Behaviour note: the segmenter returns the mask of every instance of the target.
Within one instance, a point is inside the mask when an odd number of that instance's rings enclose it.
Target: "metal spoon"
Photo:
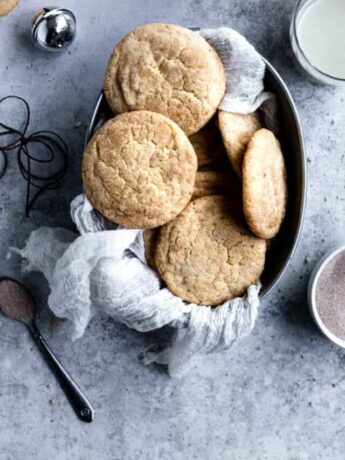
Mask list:
[[[44,357],[60,384],[78,417],[83,421],[88,422],[92,422],[94,418],[94,409],[80,388],[64,368],[52,351],[38,329],[35,320],[36,306],[33,298],[25,287],[15,280],[8,278],[0,278],[0,310],[8,317],[12,319],[23,323],[27,326]]]

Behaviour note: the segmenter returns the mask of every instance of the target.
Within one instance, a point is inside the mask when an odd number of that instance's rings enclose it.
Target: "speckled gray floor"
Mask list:
[[[31,18],[42,5],[38,0],[22,0],[18,9],[9,16],[0,20],[0,95],[17,94],[27,98],[33,108],[32,129],[54,129],[70,143],[71,165],[62,190],[49,193],[41,198],[29,219],[23,218],[24,184],[18,173],[15,158],[11,158],[8,173],[0,183],[0,273],[19,276],[19,261],[15,258],[6,261],[8,246],[23,244],[31,230],[42,224],[72,227],[68,213],[70,199],[81,190],[80,167],[84,129],[101,86],[105,64],[112,47],[125,32],[143,22],[168,21],[190,26],[230,25],[244,33],[277,68],[289,86],[299,108],[307,145],[309,198],[303,236],[293,261],[279,285],[264,304],[254,333],[235,350],[224,356],[216,356],[200,365],[193,374],[178,381],[172,381],[157,367],[143,367],[137,360],[137,355],[153,338],[138,334],[104,318],[95,318],[81,341],[70,343],[63,327],[52,333],[48,313],[42,309],[40,322],[50,342],[63,361],[87,392],[97,411],[96,421],[89,426],[78,421],[24,329],[0,316],[0,460],[34,459],[79,460],[99,458],[103,460],[172,459],[259,459],[343,459],[345,448],[344,423],[345,382],[344,377],[345,353],[334,347],[317,332],[307,312],[306,299],[306,284],[313,265],[320,256],[340,240],[345,218],[344,162],[345,90],[316,85],[304,79],[294,67],[289,47],[288,26],[294,0],[232,0],[130,0],[66,1],[63,5],[75,11],[78,21],[78,38],[69,52],[58,57],[41,54],[31,47],[28,35]],[[39,275],[24,278],[43,305],[47,290],[44,280]],[[80,120],[82,127],[74,127]]]

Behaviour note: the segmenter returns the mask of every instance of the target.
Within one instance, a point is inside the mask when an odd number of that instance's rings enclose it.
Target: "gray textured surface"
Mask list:
[[[18,259],[5,260],[10,245],[22,245],[31,230],[41,224],[71,226],[68,214],[68,201],[82,189],[79,172],[85,126],[100,88],[105,64],[112,47],[125,32],[143,22],[168,21],[191,26],[231,25],[246,35],[282,74],[290,88],[300,112],[307,146],[309,197],[303,237],[293,261],[276,290],[264,304],[254,333],[234,351],[224,356],[217,356],[199,366],[193,374],[178,381],[172,381],[157,367],[145,367],[138,363],[137,354],[154,338],[138,334],[103,318],[94,319],[83,339],[75,343],[66,341],[64,327],[51,334],[48,314],[43,311],[40,322],[53,347],[89,395],[97,410],[97,420],[91,425],[82,424],[76,418],[26,332],[21,326],[0,317],[0,460],[35,459],[172,459],[343,459],[345,447],[343,416],[345,382],[344,377],[345,352],[334,347],[316,331],[308,315],[306,303],[306,285],[310,271],[316,260],[339,240],[344,221],[344,125],[345,119],[344,90],[320,86],[307,81],[293,68],[287,29],[294,1],[173,0],[130,0],[66,1],[64,5],[75,11],[78,21],[78,39],[69,52],[59,57],[41,54],[30,47],[28,33],[31,17],[42,4],[37,0],[22,0],[20,7],[7,18],[0,18],[0,95],[17,94],[28,98],[33,111],[32,129],[55,129],[69,142],[71,153],[71,165],[62,190],[49,193],[40,199],[30,219],[23,218],[24,185],[18,173],[15,158],[11,158],[8,174],[0,183],[0,273],[19,276]],[[43,303],[47,290],[43,278],[36,276],[25,280]],[[82,127],[74,128],[77,121],[82,121]]]

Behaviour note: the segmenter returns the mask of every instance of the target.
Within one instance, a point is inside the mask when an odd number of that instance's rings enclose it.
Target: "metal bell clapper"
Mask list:
[[[32,40],[36,48],[44,51],[55,52],[55,53],[64,51],[73,41],[76,35],[76,19],[73,13],[69,10],[58,7],[46,7],[39,11],[36,15],[33,20],[31,32]]]

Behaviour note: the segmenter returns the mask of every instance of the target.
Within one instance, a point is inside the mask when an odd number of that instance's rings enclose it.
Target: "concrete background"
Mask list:
[[[233,352],[207,360],[181,381],[173,381],[158,366],[145,367],[138,362],[137,355],[155,338],[150,335],[141,335],[101,317],[94,319],[83,338],[75,343],[68,341],[64,326],[53,329],[44,302],[48,291],[44,279],[40,275],[23,278],[38,297],[42,309],[40,323],[50,343],[94,403],[97,411],[95,423],[88,425],[78,421],[24,328],[0,316],[0,460],[30,459],[79,460],[99,458],[103,460],[170,459],[343,459],[345,448],[343,407],[345,402],[344,352],[335,347],[318,333],[307,312],[306,287],[311,268],[322,255],[341,240],[344,220],[344,124],[345,120],[344,89],[326,87],[309,82],[294,68],[289,44],[288,29],[294,1],[234,0],[129,0],[67,1],[60,5],[74,10],[78,21],[78,38],[68,52],[60,56],[47,56],[33,49],[29,39],[30,20],[42,5],[38,0],[22,0],[19,7],[7,17],[0,19],[0,96],[17,93],[28,100],[33,111],[31,130],[54,129],[69,143],[71,163],[62,189],[47,193],[40,198],[29,219],[24,218],[25,185],[19,174],[14,156],[10,156],[8,173],[0,182],[0,273],[20,277],[18,258],[6,259],[8,247],[14,245],[22,246],[31,230],[42,224],[73,227],[69,217],[69,201],[81,190],[80,165],[85,128],[102,83],[103,72],[112,47],[125,32],[144,22],[167,21],[189,26],[232,26],[244,34],[276,67],[288,84],[300,113],[307,147],[308,167],[308,203],[302,239],[292,263],[276,289],[264,303],[254,333]],[[18,116],[10,112],[5,121],[13,123]]]

